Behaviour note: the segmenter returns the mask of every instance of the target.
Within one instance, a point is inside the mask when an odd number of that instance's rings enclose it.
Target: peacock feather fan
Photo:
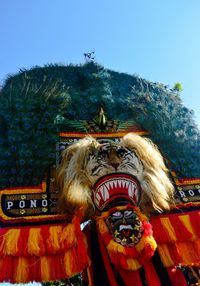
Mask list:
[[[133,120],[149,133],[151,138],[159,147],[167,161],[171,170],[175,171],[178,177],[187,177],[191,178],[200,177],[200,156],[199,152],[200,142],[200,132],[194,121],[193,112],[184,106],[178,92],[159,83],[153,83],[139,77],[106,69],[94,62],[89,62],[83,65],[50,65],[43,67],[35,67],[29,70],[22,70],[17,74],[8,77],[0,93],[0,181],[0,188],[24,185],[36,185],[40,183],[42,178],[49,168],[55,161],[55,146],[59,139],[58,132],[71,130],[83,120],[92,120],[99,109],[103,108],[108,119],[122,121]]]

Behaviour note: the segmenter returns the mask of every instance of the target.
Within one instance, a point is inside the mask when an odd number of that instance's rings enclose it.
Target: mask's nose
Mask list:
[[[116,171],[121,163],[121,158],[120,158],[115,150],[111,150],[110,154],[109,155],[109,163]]]
[[[110,165],[114,168],[115,168],[116,171],[117,169],[118,168],[120,164],[115,162],[114,163],[110,163]]]

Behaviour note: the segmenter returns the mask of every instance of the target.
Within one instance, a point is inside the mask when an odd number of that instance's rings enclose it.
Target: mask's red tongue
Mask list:
[[[129,229],[124,229],[123,228],[122,233],[126,238],[130,237],[131,233],[131,230]]]

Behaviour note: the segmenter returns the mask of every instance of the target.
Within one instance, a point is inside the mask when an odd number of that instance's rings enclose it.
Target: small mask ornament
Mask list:
[[[112,234],[114,240],[124,246],[128,246],[130,247],[136,245],[140,240],[142,236],[143,230],[142,222],[141,222],[139,218],[136,214],[132,209],[129,209],[125,210],[121,210],[115,211],[106,219],[106,223],[109,229]]]

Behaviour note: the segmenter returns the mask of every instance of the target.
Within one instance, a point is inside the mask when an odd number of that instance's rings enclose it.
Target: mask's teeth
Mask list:
[[[109,181],[109,188],[112,189],[113,189],[113,185],[114,185],[113,181]]]
[[[97,192],[95,195],[95,199],[94,197],[95,201],[95,203],[98,207],[99,206],[101,197],[100,196]]]
[[[103,185],[100,189],[101,194],[104,201],[105,201],[109,198],[109,194],[108,189],[104,186]]]
[[[120,225],[119,230],[120,231],[124,229],[128,229],[133,230],[132,226],[130,225]]]
[[[126,186],[126,181],[123,180],[122,183],[123,188],[127,187]]]
[[[129,181],[125,181],[125,186],[128,190],[128,187],[130,183]]]
[[[135,197],[134,196],[135,191],[135,187],[133,183],[130,183],[128,189],[128,193],[131,198]]]
[[[114,180],[113,182],[114,188],[117,188],[117,180]]]
[[[118,184],[119,187],[121,188],[123,181],[121,180],[116,180]]]

